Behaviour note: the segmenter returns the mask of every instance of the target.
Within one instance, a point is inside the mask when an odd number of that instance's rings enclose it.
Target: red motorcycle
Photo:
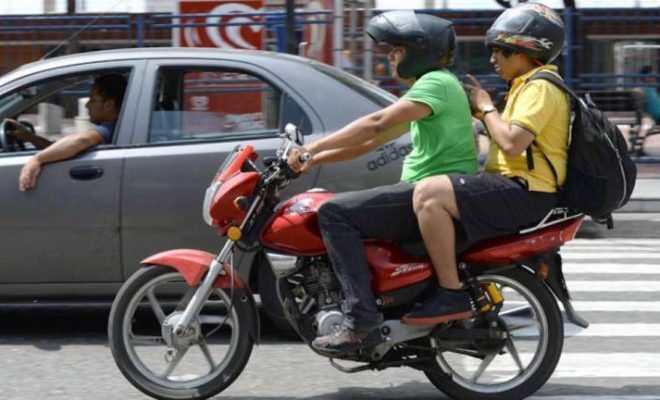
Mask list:
[[[288,125],[276,157],[265,158],[263,172],[255,164],[257,156],[252,145],[238,146],[225,160],[206,193],[203,209],[205,221],[228,239],[217,256],[200,250],[180,249],[156,254],[142,261],[143,267],[125,282],[113,303],[109,323],[109,339],[114,358],[123,375],[138,389],[158,399],[205,399],[227,388],[242,371],[259,336],[257,307],[246,282],[234,272],[232,254],[235,249],[264,251],[277,281],[278,296],[288,320],[312,351],[330,359],[332,365],[345,373],[405,366],[421,370],[438,389],[456,399],[519,399],[531,395],[550,378],[559,360],[564,340],[562,316],[556,299],[562,303],[568,320],[582,327],[589,325],[573,311],[561,269],[560,245],[574,238],[583,217],[561,208],[553,210],[539,224],[518,234],[477,243],[459,255],[459,272],[465,289],[470,292],[475,310],[473,318],[434,326],[411,326],[399,321],[436,281],[429,258],[409,243],[394,243],[375,240],[365,242],[374,293],[385,320],[380,329],[385,340],[376,347],[352,353],[321,353],[310,346],[316,336],[328,334],[341,322],[343,293],[327,256],[317,222],[317,209],[334,194],[316,188],[279,203],[279,193],[296,176],[286,162],[290,149],[303,140],[296,128]],[[356,367],[341,366],[341,359],[362,363]]]

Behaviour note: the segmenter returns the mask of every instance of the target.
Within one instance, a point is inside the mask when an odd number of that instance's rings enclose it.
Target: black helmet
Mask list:
[[[448,55],[452,58],[456,47],[456,36],[451,22],[442,18],[425,14],[417,14],[412,11],[389,11],[374,17],[370,20],[365,32],[377,43],[385,43],[395,46],[402,46],[406,48],[406,56],[399,64],[397,68],[398,75],[404,79],[421,77],[424,73],[441,68],[438,62],[443,56]]]
[[[543,5],[534,3],[523,3],[502,13],[496,20],[486,34],[486,46],[490,48],[494,47],[506,49],[525,54],[545,64],[555,59],[560,53],[564,45],[564,24],[560,17],[551,9]]]

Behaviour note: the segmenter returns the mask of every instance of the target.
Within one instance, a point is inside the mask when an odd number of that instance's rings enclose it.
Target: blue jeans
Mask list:
[[[414,185],[407,182],[365,190],[338,194],[319,208],[318,218],[322,236],[335,272],[343,289],[345,296],[345,302],[342,307],[345,315],[343,325],[355,331],[363,332],[369,331],[379,325],[384,320],[377,308],[375,297],[371,289],[371,281],[364,248],[364,239],[394,240],[422,240],[413,206],[413,195]]]

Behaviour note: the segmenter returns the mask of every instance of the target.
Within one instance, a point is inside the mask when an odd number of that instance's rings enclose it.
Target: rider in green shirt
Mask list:
[[[445,69],[430,72],[424,75],[414,83],[411,89],[404,95],[403,99],[427,105],[432,110],[431,114],[421,119],[411,122],[411,136],[413,144],[413,150],[405,159],[402,172],[401,180],[407,182],[416,182],[426,177],[430,176],[455,172],[476,172],[478,168],[476,156],[476,146],[472,131],[472,125],[469,104],[462,87],[455,75]]]
[[[324,351],[349,351],[376,346],[383,340],[378,329],[383,320],[370,287],[370,275],[364,247],[364,239],[398,240],[421,238],[413,207],[414,182],[427,176],[451,172],[474,173],[477,167],[475,146],[467,97],[457,78],[446,69],[453,61],[456,44],[455,34],[451,22],[438,17],[406,11],[392,11],[375,16],[368,24],[366,31],[376,42],[390,45],[388,58],[396,78],[412,85],[409,93],[387,108],[358,119],[336,132],[291,153],[289,163],[294,170],[305,171],[318,164],[355,158],[374,150],[411,130],[413,142],[413,150],[404,163],[401,183],[372,189],[338,194],[321,206],[318,212],[319,225],[328,254],[345,295],[342,307],[345,316],[342,324],[331,334],[315,338],[312,344],[316,349]],[[306,151],[314,157],[302,166],[299,160],[300,153]]]

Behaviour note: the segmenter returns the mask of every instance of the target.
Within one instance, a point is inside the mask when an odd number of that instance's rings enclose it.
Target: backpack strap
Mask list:
[[[526,79],[526,83],[531,81],[540,79],[548,81],[556,86],[566,93],[576,101],[580,102],[580,98],[566,85],[564,81],[555,74],[547,71],[540,71],[533,74],[533,75]]]
[[[579,98],[564,82],[564,81],[555,74],[547,71],[540,71],[533,74],[533,75],[526,79],[525,83],[535,80],[539,80],[540,79],[548,81],[560,89],[578,102],[580,102]],[[526,148],[526,157],[528,170],[534,170],[534,164],[532,146],[535,144],[539,151],[546,161],[555,179],[555,186],[559,191],[559,184],[558,175],[550,159],[546,156],[538,145],[535,140]],[[570,130],[570,117],[569,119],[569,132]]]

